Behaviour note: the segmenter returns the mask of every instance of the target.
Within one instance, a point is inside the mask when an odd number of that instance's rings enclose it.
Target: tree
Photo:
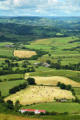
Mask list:
[[[60,85],[61,90],[62,89],[66,89],[66,85],[63,83],[61,84]]]
[[[72,86],[70,85],[66,85],[66,90],[71,90],[72,88]]]
[[[20,102],[17,100],[15,103],[15,111],[17,112],[20,108]]]
[[[10,100],[8,100],[6,104],[7,104],[7,108],[12,110],[13,108],[14,110],[14,106],[12,101]]]
[[[36,83],[35,84],[35,79],[34,78],[30,78],[30,76],[27,80],[28,84],[31,85],[35,85]]]

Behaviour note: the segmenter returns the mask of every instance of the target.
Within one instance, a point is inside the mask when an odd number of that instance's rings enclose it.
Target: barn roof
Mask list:
[[[45,110],[41,110],[33,109],[20,109],[23,111],[34,112],[36,111],[45,113],[46,111]]]

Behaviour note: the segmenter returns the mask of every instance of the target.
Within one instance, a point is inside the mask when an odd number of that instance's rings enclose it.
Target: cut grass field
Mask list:
[[[9,97],[5,98],[5,101],[10,100],[11,100],[15,103],[18,99],[22,105],[30,104],[37,103],[50,102],[54,101],[55,98],[62,99],[63,98],[70,99],[74,99],[74,97],[70,91],[65,90],[61,90],[61,89],[57,87],[53,87],[41,86],[29,86],[29,87],[21,91],[16,93],[17,94],[10,95]]]
[[[50,103],[42,103],[28,106],[21,107],[23,108],[30,109],[43,109],[49,112],[53,112],[53,111],[61,113],[67,112],[70,113],[80,113],[80,104],[78,103],[57,103],[59,102],[55,103],[57,102],[54,102]]]
[[[5,82],[0,82],[0,90],[2,94],[2,96],[8,96],[9,94],[9,89],[10,89],[20,84],[26,82],[23,80],[17,80],[13,81],[9,81]]]
[[[18,50],[14,50],[14,56],[21,58],[29,58],[37,54],[36,53],[35,51],[30,51]]]
[[[42,67],[40,67],[36,69],[36,72],[30,73],[30,76],[37,76],[44,77],[57,76],[61,76],[66,77],[73,80],[77,82],[80,82],[80,71],[64,70],[62,70],[50,69]]]
[[[37,85],[51,85],[56,86],[58,83],[59,82],[63,83],[67,85],[72,85],[74,87],[80,87],[80,83],[74,81],[68,78],[59,76],[45,77],[35,76],[31,76],[33,78],[34,78]],[[28,79],[29,77],[29,76],[25,75],[25,79]]]

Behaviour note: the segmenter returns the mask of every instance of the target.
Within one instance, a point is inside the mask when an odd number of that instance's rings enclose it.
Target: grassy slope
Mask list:
[[[75,37],[76,38],[68,37],[63,38],[65,37],[62,38],[53,38],[45,39],[37,40],[35,41],[30,43],[30,45],[24,45],[28,48],[33,48],[37,50],[37,49],[41,49],[45,51],[49,51],[47,52],[51,53],[52,57],[53,61],[54,60],[59,57],[63,57],[61,58],[62,60],[62,64],[76,63],[80,61],[79,60],[80,57],[78,49],[76,47],[80,46],[79,45],[79,42],[75,42],[69,43],[72,41],[76,41],[79,39]],[[71,48],[76,48],[72,51],[73,50],[63,50],[66,49],[73,49]],[[45,56],[42,58],[45,59]],[[49,59],[49,56],[48,57]]]
[[[36,76],[32,76],[30,77],[34,78],[37,85],[51,85],[56,86],[58,83],[59,82],[63,83],[67,85],[69,85],[69,84],[73,86],[74,87],[80,87],[80,83],[78,82],[76,82],[68,78],[60,76],[56,76],[44,77]],[[29,76],[26,76],[25,74],[25,79],[28,79]]]
[[[61,70],[51,69],[43,67],[40,67],[35,70],[37,71],[29,74],[32,76],[45,76],[43,77],[52,76],[64,76],[69,78],[75,81],[80,82],[80,72],[79,71],[65,70]]]
[[[38,118],[30,118],[29,116],[27,117],[23,117],[15,115],[5,114],[0,114],[0,120],[42,120]]]
[[[9,95],[9,89],[13,88],[13,87],[25,82],[24,80],[16,80],[18,81],[13,81],[1,82],[0,85],[0,91],[2,92],[2,96],[6,96]]]
[[[0,55],[2,56],[13,57],[13,48],[7,48],[3,47],[5,48],[0,48]]]
[[[54,112],[52,111],[59,112],[61,113],[62,112],[67,112],[72,113],[79,112],[80,110],[80,105],[77,103],[42,103],[40,104],[32,105],[23,107],[23,108],[32,109],[43,109],[49,112]]]
[[[74,97],[70,91],[65,90],[61,90],[61,89],[57,87],[53,87],[41,86],[31,86],[19,92],[17,92],[17,93],[10,96],[4,99],[7,101],[8,100],[12,100],[15,104],[16,100],[19,100],[21,104],[25,105],[28,104],[39,103],[46,102],[50,102],[54,101],[54,98],[59,98],[59,99],[63,98],[70,99],[74,99]]]
[[[24,77],[24,75],[22,74],[10,74],[6,75],[0,75],[0,80],[4,81],[11,80],[11,79],[14,80],[19,79],[23,79]]]
[[[80,115],[58,115],[56,116],[57,115],[51,116],[34,116],[30,117],[28,116],[24,117],[13,115],[7,114],[9,115],[5,114],[0,114],[0,120],[15,120],[13,119],[18,120],[79,120],[80,119]]]

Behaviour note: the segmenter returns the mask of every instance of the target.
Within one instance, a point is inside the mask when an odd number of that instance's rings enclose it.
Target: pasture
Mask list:
[[[8,96],[9,94],[9,89],[10,89],[20,84],[26,82],[23,80],[14,80],[16,81],[12,81],[0,82],[0,90],[2,94],[2,96]]]
[[[57,87],[53,87],[41,86],[29,86],[29,87],[21,91],[16,93],[17,94],[10,95],[9,97],[5,98],[5,101],[10,100],[11,100],[15,103],[18,99],[22,105],[30,104],[37,103],[49,102],[56,101],[53,99],[57,98],[55,99],[60,99],[64,98],[69,99],[74,99],[74,97],[70,91],[65,90],[61,90],[61,89]]]
[[[47,116],[49,115],[41,116],[38,115],[34,116],[20,116],[8,114],[2,114],[1,112],[0,116],[0,120],[15,120],[13,119],[18,120],[79,120],[80,119],[80,115],[56,115],[50,116],[52,115]]]
[[[8,48],[2,47],[4,48],[0,48],[0,56],[11,57],[13,57],[13,48]]]
[[[29,58],[37,54],[36,53],[35,51],[30,51],[18,50],[14,50],[14,56],[21,58]]]
[[[17,116],[18,115],[5,114],[0,114],[0,120],[41,120],[43,119],[35,118],[30,118],[29,116],[25,117]]]
[[[23,79],[24,77],[24,75],[22,74],[9,74],[5,75],[0,75],[0,80],[3,81],[10,81],[8,80],[12,81],[10,80],[14,81],[13,80]]]
[[[74,88],[76,96],[80,99],[80,88],[76,87]]]
[[[56,37],[58,38],[50,38],[37,40],[30,42],[30,45],[24,45],[26,48],[38,50],[43,50],[49,52],[51,55],[51,57],[47,56],[48,60],[50,58],[53,60],[59,59],[60,57],[62,65],[65,65],[70,63],[72,64],[76,63],[75,64],[79,62],[80,57],[79,50],[78,45],[79,47],[79,42],[77,37],[58,37],[60,38]],[[45,59],[45,56],[43,56],[43,59]]]
[[[63,83],[67,85],[72,85],[74,87],[80,87],[80,83],[74,81],[68,78],[59,76],[45,77],[36,76],[32,76],[30,77],[34,78],[37,85],[51,85],[56,86],[58,82],[59,82]],[[25,75],[25,79],[29,78],[30,76]]]
[[[0,47],[5,47],[7,45],[13,45],[13,43],[9,42],[0,42]]]
[[[56,102],[53,102],[49,103],[41,103],[33,105],[25,106],[22,108],[31,109],[43,109],[49,112],[53,112],[53,111],[61,113],[67,112],[71,113],[75,113],[79,112],[80,114],[79,110],[80,112],[80,107],[79,103],[60,103]]]

